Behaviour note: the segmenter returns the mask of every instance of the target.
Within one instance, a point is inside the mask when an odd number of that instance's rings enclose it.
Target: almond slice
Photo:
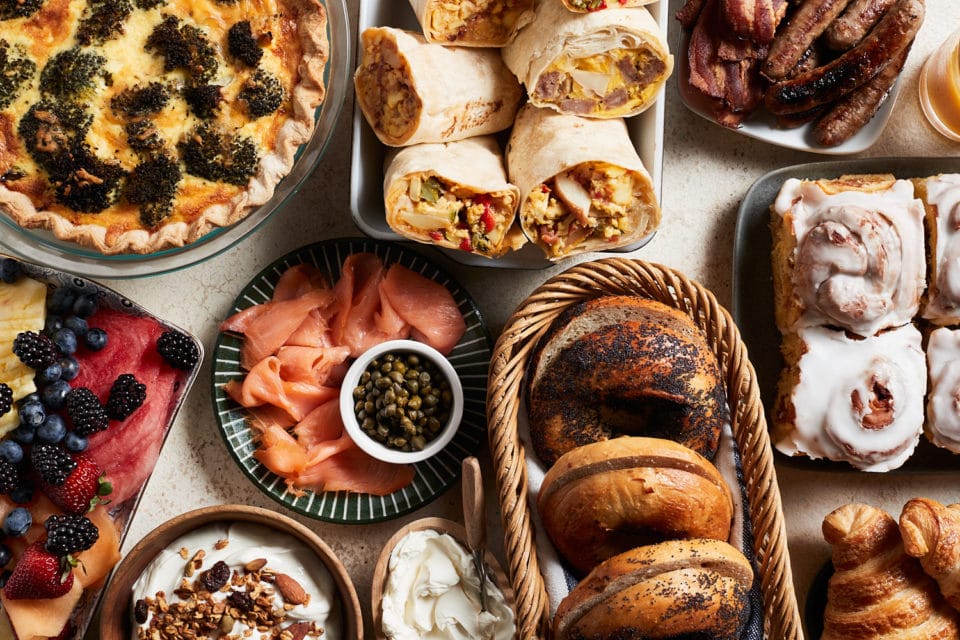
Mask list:
[[[307,603],[309,597],[301,585],[294,579],[286,574],[277,574],[275,580],[275,585],[286,602],[296,605]]]

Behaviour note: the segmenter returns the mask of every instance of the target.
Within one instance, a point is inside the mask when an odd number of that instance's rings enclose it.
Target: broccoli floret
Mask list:
[[[248,114],[254,119],[271,114],[279,108],[282,103],[284,94],[282,85],[277,77],[261,69],[257,69],[244,84],[238,95],[239,99],[247,103]]]
[[[44,0],[0,0],[0,19],[4,20],[16,18],[28,17],[34,14],[42,7]]]
[[[251,139],[236,135],[226,134],[216,129],[212,124],[204,122],[199,124],[179,146],[187,173],[207,180],[224,182],[243,186],[255,172],[259,161],[255,144]]]
[[[139,9],[148,10],[160,6],[165,5],[167,0],[134,0],[135,6]]]
[[[12,46],[5,40],[0,39],[0,109],[5,108],[11,104],[17,96],[22,85],[32,77],[36,70],[36,64],[31,60],[25,57],[25,53],[20,46]]]
[[[18,134],[36,163],[49,171],[57,156],[71,153],[72,149],[81,144],[92,122],[92,117],[79,106],[72,103],[57,103],[42,101],[33,105],[21,119],[18,128]]]
[[[76,35],[78,42],[83,45],[88,45],[92,43],[102,43],[117,35],[122,34],[124,29],[124,23],[132,12],[133,8],[130,0],[88,0],[88,4],[81,18]]]
[[[208,84],[201,85],[191,85],[186,87],[183,92],[184,98],[192,112],[199,118],[204,119],[209,119],[214,117],[222,100],[221,87],[216,85]]]
[[[250,67],[256,67],[263,55],[263,51],[256,40],[253,36],[250,22],[245,20],[234,24],[229,28],[227,41],[230,54],[243,63]]]
[[[95,155],[86,144],[78,144],[68,153],[55,155],[52,165],[47,168],[57,201],[76,211],[87,213],[99,213],[115,202],[119,194],[119,187],[126,173],[118,164],[102,160]]]
[[[58,53],[46,63],[40,75],[40,90],[44,93],[63,100],[80,99],[88,97],[93,94],[96,88],[96,78],[101,77],[107,85],[111,84],[111,78],[104,68],[106,61],[102,56],[75,47]]]
[[[148,120],[135,120],[128,123],[125,127],[129,146],[135,151],[148,153],[158,151],[164,147],[164,141],[154,123]]]
[[[176,160],[162,154],[139,163],[129,175],[124,192],[124,198],[130,203],[139,205],[141,222],[148,227],[154,227],[170,214],[174,197],[182,177],[182,173]]]
[[[159,113],[167,104],[170,98],[170,92],[166,86],[158,82],[152,82],[144,86],[137,86],[126,89],[111,99],[111,108],[114,112],[132,117],[139,117]]]
[[[196,27],[182,23],[174,16],[165,16],[164,20],[155,27],[146,41],[145,49],[149,52],[155,52],[164,57],[164,67],[167,72],[183,68],[198,82],[207,82],[217,74],[218,62],[215,49],[207,39],[203,31]]]

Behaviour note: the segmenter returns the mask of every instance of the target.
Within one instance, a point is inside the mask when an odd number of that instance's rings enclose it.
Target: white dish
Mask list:
[[[842,144],[830,147],[818,144],[812,137],[813,123],[808,123],[796,128],[786,129],[778,127],[775,116],[766,111],[762,106],[746,119],[739,128],[730,130],[745,136],[782,147],[803,151],[828,155],[841,155],[856,154],[869,148],[879,139],[891,115],[902,83],[898,80],[892,87],[875,116],[851,138]],[[677,62],[677,85],[681,100],[689,110],[719,126],[711,112],[706,108],[700,95],[689,86],[689,59],[687,55],[689,32],[683,29],[678,48],[674,55]]]
[[[383,240],[405,240],[388,226],[385,219],[383,199],[383,163],[386,149],[367,124],[355,101],[354,106],[350,196],[351,216],[361,231],[373,238]],[[651,177],[658,202],[661,198],[665,101],[661,95],[652,107],[641,114],[627,120],[630,137]],[[419,31],[419,26],[409,3],[402,0],[360,0],[357,33],[373,26],[390,26]],[[496,259],[491,259],[457,250],[441,249],[444,254],[458,262],[469,265],[508,268],[544,268],[551,264],[537,246],[529,244],[520,250]],[[657,0],[646,6],[666,37],[669,15],[668,0]],[[652,239],[652,233],[638,242],[614,251],[618,253],[639,249]],[[361,53],[358,46],[358,61]]]

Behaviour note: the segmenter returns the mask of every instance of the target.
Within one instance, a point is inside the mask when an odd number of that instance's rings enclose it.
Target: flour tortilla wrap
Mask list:
[[[501,47],[507,44],[516,32],[533,18],[534,0],[409,0],[428,42],[448,45],[482,47]]]
[[[422,35],[389,27],[367,28],[361,35],[362,59],[354,77],[358,103],[367,121],[384,145],[401,146],[425,142],[445,142],[501,131],[511,125],[522,96],[522,89],[504,64],[497,49],[450,47],[426,43]]]
[[[509,180],[521,190],[519,215],[522,229],[528,239],[542,248],[549,259],[554,260],[589,251],[604,251],[634,243],[655,230],[659,224],[661,215],[650,177],[628,135],[623,119],[593,119],[559,113],[527,104],[518,115],[506,150]]]
[[[609,8],[630,8],[644,6],[657,1],[655,0],[616,0],[607,4],[606,0],[562,0],[563,4],[568,10],[581,13],[603,10]]]
[[[392,151],[387,157],[384,184],[386,220],[392,229],[406,238],[447,248],[464,250],[488,257],[496,257],[523,244],[526,238],[514,225],[520,194],[519,189],[508,182],[500,147],[493,136],[483,136],[454,142],[419,144]]]
[[[572,13],[556,0],[539,0],[533,22],[519,32],[514,41],[502,50],[506,64],[526,87],[530,102],[538,106],[547,106],[565,113],[604,118],[631,116],[650,108],[673,68],[673,58],[656,22],[645,8],[613,8],[585,13]]]

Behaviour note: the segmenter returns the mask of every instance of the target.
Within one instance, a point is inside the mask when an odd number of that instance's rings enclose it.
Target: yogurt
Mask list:
[[[202,599],[201,609],[212,608],[214,613],[203,616],[218,623],[215,629],[205,630],[196,637],[218,638],[227,634],[254,639],[275,637],[271,633],[298,623],[313,624],[307,638],[315,637],[321,629],[323,640],[341,639],[340,608],[332,576],[316,553],[294,536],[261,525],[239,522],[230,524],[214,523],[189,532],[161,550],[133,586],[134,620],[133,640],[151,638],[151,627],[165,627],[170,621],[158,617],[159,602],[164,600],[171,609],[196,606],[196,592],[203,590],[200,575],[221,561],[229,567],[231,578],[227,587],[214,591],[208,599]],[[230,608],[246,599],[234,592],[244,592],[257,598],[257,610],[269,612],[271,629],[257,631],[255,624],[245,624],[242,616],[229,616]],[[295,604],[287,601],[280,587],[282,574],[293,580],[307,596],[306,602]],[[266,561],[262,568],[256,568],[261,559]],[[242,635],[252,628],[252,635]]]
[[[503,592],[487,577],[487,611],[481,611],[479,578],[474,566],[472,555],[450,535],[431,530],[413,531],[403,538],[390,554],[388,577],[381,604],[382,632],[392,640],[512,640],[515,632],[514,613],[507,604]]]

